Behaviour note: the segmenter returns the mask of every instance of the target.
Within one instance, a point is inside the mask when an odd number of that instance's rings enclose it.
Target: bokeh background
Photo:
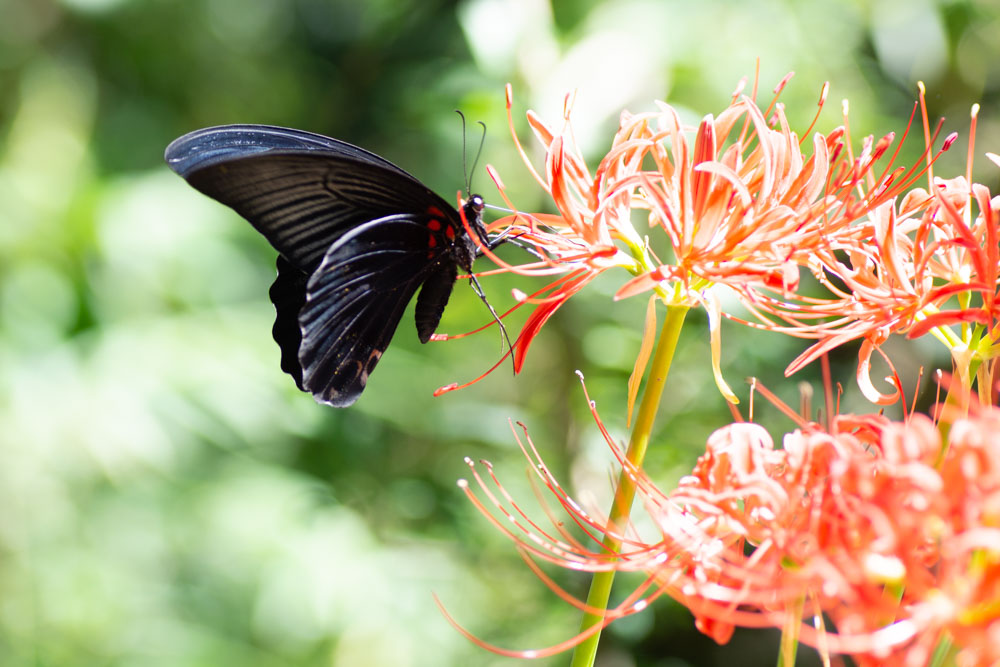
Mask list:
[[[840,124],[840,99],[849,97],[854,137],[903,129],[920,79],[927,83],[931,112],[963,135],[946,167],[961,173],[970,104],[981,101],[979,150],[1000,151],[1000,10],[995,2],[920,0],[789,2],[761,0],[579,1],[503,0],[0,0],[0,665],[508,665],[464,640],[434,607],[432,592],[475,634],[509,648],[536,648],[572,636],[580,619],[529,573],[512,548],[465,500],[456,485],[467,457],[489,459],[518,498],[533,497],[507,419],[523,420],[551,466],[580,499],[606,508],[611,466],[572,371],[580,368],[610,430],[624,440],[624,386],[639,344],[644,301],[610,302],[622,275],[609,275],[558,313],[538,337],[519,378],[506,366],[470,389],[433,399],[435,387],[476,377],[499,357],[500,341],[494,331],[449,343],[419,345],[408,314],[361,400],[347,411],[320,407],[279,371],[267,290],[273,275],[273,251],[236,214],[196,193],[163,165],[162,150],[177,135],[208,124],[261,122],[305,128],[363,145],[411,171],[449,199],[463,186],[461,126],[453,108],[489,126],[482,160],[495,165],[522,210],[547,206],[514,152],[505,120],[503,84],[513,83],[518,130],[528,107],[557,122],[565,93],[577,89],[576,136],[595,163],[609,143],[621,109],[646,110],[665,98],[693,122],[724,107],[738,80],[760,66],[761,100],[789,70],[797,74],[782,97],[795,127],[808,127],[823,81],[833,86],[819,130]],[[667,600],[605,632],[601,657],[604,667],[775,664],[776,634],[742,631],[724,648],[695,633],[689,613]],[[649,466],[666,487],[691,466],[709,433],[730,419],[711,378],[704,315],[692,312],[670,380]],[[743,377],[755,374],[794,405],[807,374],[784,380],[782,370],[804,345],[724,325],[724,371],[744,397]],[[474,292],[459,285],[440,330],[464,332],[489,319]],[[483,286],[498,309],[511,305],[511,287],[532,291],[524,279],[488,278]],[[854,349],[833,358],[848,406],[859,405],[852,377]],[[900,354],[930,366],[947,362],[931,346]],[[567,588],[584,595],[588,579],[556,573]],[[474,184],[490,201],[499,199],[480,167]],[[759,417],[777,432],[791,426],[764,408]],[[979,158],[979,180],[996,186],[996,174]]]

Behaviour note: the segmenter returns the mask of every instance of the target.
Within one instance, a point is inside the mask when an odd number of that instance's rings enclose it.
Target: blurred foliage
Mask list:
[[[503,83],[515,85],[515,123],[526,140],[523,112],[531,107],[555,123],[566,91],[579,89],[573,124],[584,149],[599,159],[622,109],[641,110],[664,98],[693,120],[724,107],[738,80],[761,62],[761,100],[788,70],[798,74],[782,97],[796,126],[808,126],[823,80],[833,83],[822,129],[840,124],[839,98],[850,98],[853,136],[903,129],[920,79],[927,83],[932,115],[948,116],[947,130],[966,131],[969,105],[981,101],[979,151],[1000,149],[1000,9],[988,2],[909,0],[798,3],[757,0],[662,1],[426,0],[0,0],[0,559],[0,665],[509,665],[473,646],[447,625],[431,599],[434,591],[458,619],[483,638],[514,648],[540,647],[574,634],[580,619],[531,576],[508,543],[472,509],[456,487],[465,456],[490,458],[518,498],[531,498],[507,419],[523,420],[551,467],[586,501],[607,507],[609,458],[592,424],[573,369],[581,369],[611,431],[624,439],[624,386],[639,343],[642,301],[609,302],[621,276],[607,276],[557,314],[535,342],[526,371],[515,379],[506,365],[473,388],[433,399],[433,388],[477,376],[498,358],[500,341],[493,332],[445,344],[418,345],[408,315],[359,404],[343,412],[318,406],[279,371],[266,292],[273,274],[273,251],[234,213],[197,194],[162,165],[162,149],[178,134],[206,125],[253,121],[298,127],[360,143],[407,168],[449,199],[461,186],[462,135],[455,107],[490,126],[484,156],[501,173],[513,199],[526,211],[546,205],[512,147],[506,127]],[[604,665],[773,664],[774,633],[741,633],[721,648],[695,632],[688,613],[666,601],[610,630],[602,648]],[[694,313],[684,333],[649,466],[668,485],[690,466],[708,434],[730,418],[711,380],[704,316]],[[730,381],[755,374],[795,406],[802,377],[785,380],[781,371],[803,345],[726,324],[723,359]],[[457,289],[440,329],[458,333],[488,319],[472,290]],[[483,281],[498,309],[510,305],[515,279]],[[852,404],[853,350],[833,360]],[[964,171],[963,142],[941,170]],[[585,592],[587,579],[558,575],[571,590]],[[764,409],[763,422],[777,430],[790,426]],[[475,183],[489,200],[494,193],[481,169]],[[996,186],[996,173],[979,163],[981,181]],[[922,143],[911,138],[906,153],[913,160]],[[917,358],[943,362],[922,347]]]

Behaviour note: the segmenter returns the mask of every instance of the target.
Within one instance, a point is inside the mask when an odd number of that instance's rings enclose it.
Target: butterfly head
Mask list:
[[[485,202],[482,196],[475,194],[471,194],[466,200],[462,207],[462,211],[470,227],[482,238],[485,236],[485,229],[482,223],[482,213],[485,207]]]
[[[471,194],[462,205],[462,213],[471,230],[475,233],[482,245],[489,245],[489,240],[485,226],[482,220],[482,213],[485,207],[485,200],[479,194]],[[462,235],[466,240],[464,244],[465,249],[469,256],[465,261],[459,263],[466,268],[471,268],[471,262],[479,253],[477,245],[463,233]]]
[[[480,216],[485,206],[485,202],[482,196],[475,194],[471,194],[464,204],[465,212],[473,211],[475,216]]]

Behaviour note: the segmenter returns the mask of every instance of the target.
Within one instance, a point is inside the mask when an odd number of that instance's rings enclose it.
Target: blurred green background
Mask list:
[[[519,500],[533,497],[507,419],[523,420],[550,465],[581,501],[608,506],[610,458],[589,418],[574,370],[580,368],[611,432],[624,440],[624,386],[639,344],[644,300],[609,301],[624,276],[609,274],[553,317],[535,343],[525,372],[516,379],[506,365],[473,388],[434,399],[435,387],[475,377],[497,359],[501,344],[494,331],[458,341],[420,346],[408,314],[361,400],[347,411],[318,406],[279,370],[267,289],[273,277],[273,251],[236,214],[193,191],[161,162],[166,143],[186,131],[213,124],[263,122],[312,130],[363,145],[408,169],[450,200],[463,183],[461,127],[453,108],[490,126],[483,159],[497,167],[520,209],[546,206],[515,153],[505,124],[503,84],[513,83],[518,127],[529,107],[556,123],[565,92],[579,89],[574,121],[578,138],[595,163],[610,141],[621,109],[645,110],[664,98],[692,121],[723,109],[738,80],[761,62],[761,101],[788,70],[798,73],[783,96],[795,128],[808,126],[822,82],[831,81],[830,101],[818,128],[826,132],[840,123],[840,98],[850,98],[853,136],[903,129],[919,79],[927,83],[931,113],[965,135],[970,104],[983,102],[977,151],[1000,151],[1000,10],[995,2],[911,0],[797,3],[760,0],[635,2],[515,0],[0,0],[0,665],[512,665],[473,646],[448,625],[431,600],[434,592],[473,633],[509,648],[536,648],[571,637],[580,619],[530,574],[508,542],[471,508],[454,483],[468,473],[462,457],[490,459]],[[687,611],[663,601],[606,632],[600,661],[606,667],[775,663],[775,633],[740,633],[723,648],[696,634]],[[704,315],[692,313],[668,387],[649,470],[667,487],[689,468],[710,432],[730,419],[711,379]],[[804,345],[724,325],[724,372],[744,397],[743,376],[757,375],[794,405],[804,376],[785,381],[781,371]],[[461,333],[489,318],[473,291],[459,285],[439,330]],[[487,278],[483,286],[498,309],[511,305],[510,289],[540,287],[523,279]],[[834,358],[850,405],[856,405],[853,347]],[[585,595],[587,578],[558,574],[569,590]],[[499,200],[481,168],[474,181],[487,200]],[[933,346],[916,348],[924,364],[944,363]],[[964,165],[964,139],[943,170]],[[979,160],[980,180],[995,187],[996,173]],[[763,408],[763,421],[777,430],[791,427]],[[566,664],[566,655],[539,664]]]

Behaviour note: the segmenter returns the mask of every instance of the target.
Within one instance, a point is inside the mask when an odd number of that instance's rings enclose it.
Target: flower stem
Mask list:
[[[618,536],[624,532],[636,491],[636,487],[632,470],[640,470],[648,447],[653,426],[683,323],[689,307],[673,305],[667,307],[667,315],[660,332],[651,366],[626,454],[626,458],[635,467],[631,469],[624,468],[620,474],[609,516],[608,527],[602,545],[606,553],[616,554],[622,545]],[[597,572],[593,577],[586,602],[591,608],[606,609],[616,571]],[[571,667],[591,667],[594,663],[600,636],[599,631],[575,647]],[[582,621],[581,633],[602,622],[603,615],[586,613]]]
[[[782,631],[780,649],[777,663],[777,667],[794,667],[797,653],[799,633],[801,622],[802,612],[804,608],[804,598],[799,598],[793,605],[786,618]]]

